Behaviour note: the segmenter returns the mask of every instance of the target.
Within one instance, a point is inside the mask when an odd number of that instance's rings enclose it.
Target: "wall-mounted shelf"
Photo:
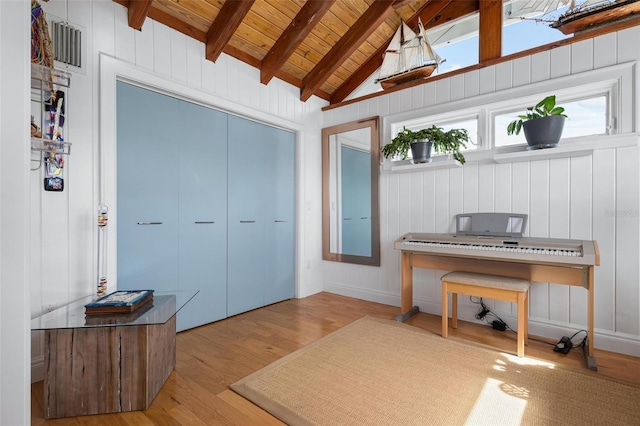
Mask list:
[[[408,161],[386,162],[382,163],[382,172],[414,172],[449,168],[462,167],[462,165],[459,161],[451,159],[445,160],[435,160],[429,163],[412,164],[410,160]]]
[[[48,153],[54,155],[59,154],[66,155],[70,155],[71,143],[66,142],[52,141],[48,139],[44,138],[37,138],[31,137],[31,151],[38,151]]]
[[[561,147],[524,151],[502,154],[496,154],[493,158],[496,163],[509,163],[530,161],[559,158],[585,156],[593,154],[593,148],[576,149],[573,147],[565,147]]]
[[[32,126],[31,149],[52,155],[70,155],[71,143],[64,140],[62,130],[67,127],[68,123],[66,111],[68,106],[68,94],[66,88],[70,87],[71,74],[67,72],[32,63],[31,68],[31,103],[32,125],[38,126],[35,135]],[[56,94],[62,93],[62,101],[52,105],[56,98]],[[57,100],[60,101],[60,95]]]

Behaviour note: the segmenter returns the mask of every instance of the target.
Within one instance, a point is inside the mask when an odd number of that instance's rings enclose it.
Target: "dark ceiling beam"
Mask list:
[[[453,21],[478,12],[479,6],[479,0],[454,0],[449,4],[439,13],[434,16],[430,14],[430,10],[425,7],[418,13],[426,29],[430,29]],[[435,0],[431,0],[431,4]]]
[[[188,24],[169,14],[152,7],[149,11],[148,16],[149,18],[166,26],[174,29],[182,33],[203,43],[206,43],[206,33],[193,27],[194,26]]]
[[[406,23],[411,27],[417,27],[418,18],[422,19],[425,29],[429,29],[468,15],[477,12],[478,8],[478,1],[473,1],[431,0],[416,12]],[[341,102],[355,90],[377,70],[382,64],[384,51],[391,40],[392,36],[362,65],[361,65],[355,73],[335,90],[332,95],[331,103]]]
[[[262,60],[260,71],[260,80],[262,84],[266,84],[274,77],[276,73],[295,51],[299,45],[313,29],[323,16],[329,10],[336,0],[308,0],[301,9]]]
[[[502,0],[479,0],[479,64],[502,56],[502,40],[503,18],[503,4]]]
[[[378,0],[373,2],[365,12],[349,29],[321,60],[315,66],[308,75],[303,78],[300,99],[304,102],[310,98],[314,93],[349,56],[358,49],[358,48],[386,19],[393,11],[393,0]]]
[[[137,0],[139,1],[130,0],[127,5],[128,13],[128,25],[132,28],[140,31],[147,16],[153,0]]]
[[[207,38],[205,48],[205,55],[208,60],[215,62],[241,23],[253,4],[255,0],[234,0],[232,1],[225,1],[207,33]]]

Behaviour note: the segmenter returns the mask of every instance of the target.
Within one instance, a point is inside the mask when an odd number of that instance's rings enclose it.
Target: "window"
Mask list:
[[[608,95],[601,94],[596,96],[583,99],[566,102],[558,100],[557,104],[565,108],[565,114],[569,117],[565,122],[562,138],[569,138],[594,135],[602,135],[608,133]],[[525,111],[526,107],[507,113],[502,113],[495,116],[494,121],[494,128],[495,130],[494,141],[496,147],[520,144],[525,144],[526,142],[523,131],[518,135],[507,135],[507,125]]]
[[[479,137],[478,128],[478,117],[475,116],[470,118],[458,118],[454,120],[439,117],[427,117],[421,118],[405,123],[403,127],[399,127],[395,129],[393,135],[397,134],[404,127],[414,131],[425,128],[430,127],[434,125],[441,128],[445,131],[453,129],[467,129],[471,143],[468,143],[466,149],[460,150],[467,152],[477,149]],[[409,150],[408,154],[408,158],[411,159],[413,154]],[[437,153],[433,153],[433,157],[440,155]]]
[[[558,105],[564,107],[568,118],[565,122],[561,144],[569,148],[566,152],[571,156],[571,152],[582,150],[584,142],[590,146],[610,143],[609,139],[602,136],[632,133],[636,127],[636,120],[633,114],[636,96],[633,84],[637,63],[631,62],[612,66],[479,95],[435,104],[419,109],[399,112],[383,118],[383,141],[389,141],[404,127],[414,130],[430,126],[434,124],[447,130],[453,128],[466,128],[474,143],[467,148],[465,156],[468,161],[481,161],[492,159],[497,155],[509,154],[526,151],[527,145],[523,132],[519,135],[508,135],[506,130],[509,123],[549,94],[556,94]],[[393,161],[386,160],[390,167],[394,167]],[[403,163],[396,162],[395,166],[402,167]],[[434,163],[443,159],[443,155],[440,159],[434,158]],[[449,86],[442,84],[444,91]]]

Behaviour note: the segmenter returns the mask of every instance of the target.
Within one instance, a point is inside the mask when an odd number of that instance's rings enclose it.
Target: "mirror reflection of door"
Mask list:
[[[323,129],[323,259],[336,261],[379,266],[378,186],[379,149],[378,128],[378,117],[339,125]]]
[[[336,149],[337,157],[340,167],[336,167],[335,198],[340,201],[335,203],[336,209],[335,214],[331,216],[335,225],[331,227],[336,232],[332,236],[332,245],[337,253],[361,256],[371,256],[371,161],[369,135],[369,129],[361,129],[335,135],[336,142],[339,149]]]

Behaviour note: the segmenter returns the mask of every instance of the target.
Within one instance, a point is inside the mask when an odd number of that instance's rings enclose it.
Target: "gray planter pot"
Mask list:
[[[549,116],[530,120],[523,122],[523,130],[530,150],[555,147],[557,146],[562,135],[565,119],[565,117],[560,115]]]
[[[425,139],[421,139],[415,141],[411,144],[412,160],[414,164],[430,162],[432,161],[431,157],[432,143],[431,141]]]

